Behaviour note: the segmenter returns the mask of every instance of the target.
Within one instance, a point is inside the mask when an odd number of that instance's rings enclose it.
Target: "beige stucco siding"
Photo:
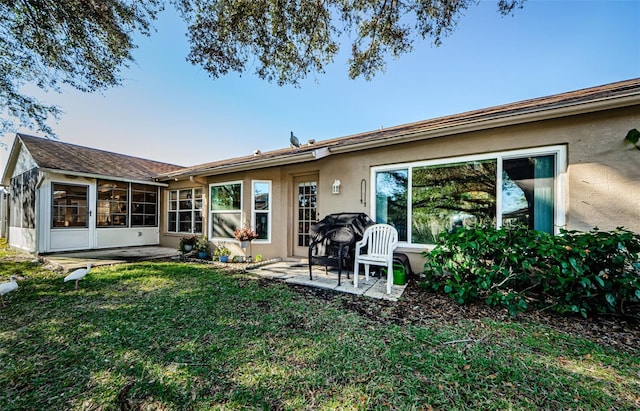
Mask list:
[[[606,231],[621,226],[640,233],[640,151],[624,141],[624,137],[631,128],[640,127],[640,108],[631,108],[553,120],[427,140],[372,150],[362,153],[340,155],[325,159],[321,170],[329,190],[331,181],[339,178],[342,183],[340,196],[323,196],[323,208],[328,212],[343,211],[345,206],[351,211],[370,211],[370,168],[376,166],[529,148],[557,145],[567,145],[568,166],[566,184],[566,219],[568,229],[587,230],[597,226]],[[360,185],[363,178],[367,181],[367,209],[360,203]]]
[[[567,216],[568,228],[578,230],[587,230],[597,226],[603,230],[611,230],[621,226],[636,232],[640,232],[640,151],[623,141],[625,135],[630,129],[640,127],[640,108],[636,107],[628,109],[582,116],[571,124],[570,132],[572,139],[569,147],[568,202]]]
[[[440,137],[431,137],[416,141],[342,154],[332,154],[320,160],[206,178],[207,183],[238,181],[244,181],[244,220],[251,217],[251,180],[272,180],[272,236],[270,244],[253,244],[252,255],[262,254],[266,257],[286,257],[292,254],[292,227],[296,196],[293,185],[294,178],[300,175],[318,173],[318,218],[337,212],[359,212],[372,213],[371,167],[531,148],[561,145],[567,147],[567,171],[565,177],[565,197],[566,225],[568,229],[587,230],[596,226],[606,231],[621,226],[640,233],[640,151],[622,141],[629,129],[640,128],[640,106],[612,110],[452,135],[446,135],[446,129]],[[411,254],[413,269],[418,271],[422,270],[422,253],[424,246],[400,249]],[[180,235],[163,235],[161,241],[164,245],[177,243]],[[166,193],[162,205],[163,232],[166,232]],[[331,190],[334,180],[341,180],[340,194],[335,195]],[[170,182],[170,189],[189,186],[188,182]],[[205,211],[205,225],[209,217]]]

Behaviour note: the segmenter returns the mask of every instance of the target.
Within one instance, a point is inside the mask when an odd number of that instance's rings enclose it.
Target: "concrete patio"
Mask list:
[[[340,286],[338,286],[338,276],[337,269],[330,269],[325,273],[324,266],[313,266],[312,271],[313,280],[309,278],[308,263],[304,260],[287,260],[275,259],[258,264],[222,263],[209,261],[208,264],[214,264],[222,268],[237,268],[259,277],[277,279],[286,283],[333,290],[335,291],[394,301],[400,298],[407,285],[393,285],[391,294],[386,294],[386,278],[381,279],[372,277],[366,282],[362,271],[360,275],[359,287],[354,289],[352,272],[347,279],[347,270],[343,269]],[[181,255],[179,251],[173,248],[154,246],[131,247],[49,254],[41,256],[46,262],[57,267],[66,272],[79,268],[85,267],[90,261],[93,266],[120,264],[131,262],[171,258],[178,259]],[[201,260],[194,259],[189,261],[206,263]]]
[[[369,280],[365,282],[363,270],[360,272],[359,285],[358,289],[353,287],[353,273],[350,273],[350,278],[347,278],[346,270],[343,270],[341,277],[341,285],[338,287],[338,273],[336,269],[329,269],[326,274],[323,266],[313,266],[312,271],[313,280],[309,278],[309,273],[307,261],[280,261],[254,268],[248,267],[246,271],[258,276],[266,278],[272,278],[284,281],[286,283],[334,290],[334,291],[366,296],[368,297],[396,301],[400,298],[407,285],[392,285],[391,295],[386,293],[386,278],[381,279],[370,276]]]

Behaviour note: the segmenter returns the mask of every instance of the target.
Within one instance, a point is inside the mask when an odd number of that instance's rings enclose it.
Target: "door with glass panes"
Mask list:
[[[318,197],[317,193],[318,181],[318,175],[308,175],[294,178],[294,226],[292,231],[293,235],[293,256],[308,257],[309,233],[310,226],[318,221]]]

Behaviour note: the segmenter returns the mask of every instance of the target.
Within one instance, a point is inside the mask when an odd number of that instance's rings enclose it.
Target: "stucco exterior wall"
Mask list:
[[[372,196],[371,168],[377,166],[555,145],[565,145],[567,149],[567,165],[565,195],[566,225],[568,229],[588,230],[596,226],[605,231],[620,226],[640,233],[640,151],[622,141],[628,130],[640,127],[640,106],[625,108],[446,136],[343,154],[333,154],[322,159],[309,162],[205,178],[207,184],[243,180],[243,219],[250,218],[251,180],[272,180],[272,235],[270,243],[252,245],[252,255],[261,254],[267,257],[286,257],[292,255],[295,194],[293,184],[295,176],[318,173],[318,218],[337,212],[364,212],[372,215]],[[413,270],[421,272],[423,263],[421,252],[427,250],[425,246],[400,247],[399,251],[410,254]],[[163,194],[161,241],[163,245],[176,245],[181,235],[166,235],[166,212],[167,198]],[[331,186],[336,179],[341,181],[340,194],[332,194]],[[169,188],[194,187],[187,182],[171,182]],[[205,211],[205,227],[208,227],[208,213]],[[208,185],[204,191],[208,197]]]

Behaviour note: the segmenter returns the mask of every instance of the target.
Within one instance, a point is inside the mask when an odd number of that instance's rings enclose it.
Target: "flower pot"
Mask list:
[[[188,252],[192,251],[193,247],[193,245],[186,244],[184,245],[184,249],[187,253]]]
[[[208,255],[209,254],[205,251],[199,251],[198,254],[198,258],[202,259],[206,259]]]
[[[219,256],[219,261],[223,263],[227,263],[229,259],[229,256]]]
[[[241,241],[240,244],[241,248],[244,249],[248,248],[250,243],[250,241]]]

